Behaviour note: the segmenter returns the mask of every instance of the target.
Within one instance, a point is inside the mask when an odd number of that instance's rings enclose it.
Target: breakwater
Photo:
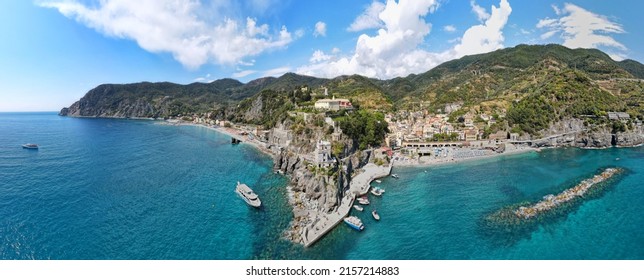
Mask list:
[[[609,179],[621,170],[617,168],[606,168],[604,171],[588,179],[582,181],[577,185],[562,192],[556,195],[551,194],[544,196],[542,200],[533,205],[527,206],[522,206],[513,212],[518,217],[524,219],[530,219],[544,212],[552,210],[557,207],[570,201],[584,196],[591,188]]]
[[[600,169],[596,174],[557,194],[548,194],[536,203],[524,202],[505,207],[485,217],[486,227],[500,230],[504,232],[510,232],[516,230],[520,230],[533,229],[540,222],[545,221],[549,218],[553,218],[564,216],[585,201],[599,196],[604,193],[613,182],[624,174],[625,170],[621,168],[611,167]]]

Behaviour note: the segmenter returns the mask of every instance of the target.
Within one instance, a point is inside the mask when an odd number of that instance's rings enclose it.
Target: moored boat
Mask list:
[[[358,211],[363,211],[364,209],[362,206],[358,205],[354,205],[353,208]]]
[[[375,209],[372,211],[372,215],[375,220],[378,221],[380,220],[380,217],[376,210]]]
[[[359,204],[365,205],[369,205],[370,203],[367,197],[365,196],[361,196],[363,197],[358,197],[357,200]]]
[[[236,191],[245,202],[249,205],[255,207],[260,207],[261,205],[261,201],[258,196],[254,193],[252,189],[245,184],[243,184],[239,182],[237,182],[237,184]]]
[[[398,179],[400,177],[396,174],[392,174],[391,177]]]
[[[358,217],[354,216],[344,217],[344,222],[352,228],[358,231],[362,231],[364,228],[364,226],[362,222]]]
[[[37,144],[27,143],[29,144],[24,144],[21,146],[25,149],[37,149],[39,148]]]
[[[385,191],[384,189],[377,187],[373,187],[370,192],[374,195],[377,196],[381,196]]]

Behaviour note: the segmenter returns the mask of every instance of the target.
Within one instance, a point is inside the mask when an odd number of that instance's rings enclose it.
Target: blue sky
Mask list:
[[[469,0],[379,0],[312,0],[304,1],[250,0],[244,1],[222,0],[203,1],[193,0],[100,0],[86,1],[64,0],[0,1],[0,111],[55,111],[76,101],[92,88],[103,83],[127,83],[143,81],[167,81],[184,84],[232,77],[244,82],[264,76],[279,76],[287,71],[322,77],[333,77],[345,74],[357,74],[384,79],[427,71],[443,62],[470,54],[482,53],[519,44],[536,44],[557,43],[573,48],[599,48],[618,60],[626,58],[644,61],[644,33],[638,13],[644,9],[644,1],[597,1],[575,0],[567,1]]]

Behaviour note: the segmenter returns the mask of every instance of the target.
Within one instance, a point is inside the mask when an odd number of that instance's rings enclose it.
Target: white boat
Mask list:
[[[392,174],[391,177],[398,179],[400,177],[396,174]]]
[[[364,226],[362,222],[358,217],[354,216],[350,216],[345,218],[344,217],[344,222],[352,228],[358,231],[362,231],[364,228]]]
[[[353,208],[358,211],[363,211],[364,209],[362,206],[358,205],[354,205]]]
[[[370,203],[367,197],[365,196],[361,197],[358,197],[357,200],[359,204],[365,205],[369,205]]]
[[[372,211],[372,215],[375,220],[378,221],[380,220],[380,217],[376,210],[375,209]]]
[[[373,187],[370,192],[374,195],[377,196],[381,196],[385,191],[384,189],[377,187]]]
[[[381,183],[381,180],[375,180],[376,183]]]
[[[38,145],[37,144],[27,143],[29,144],[24,144],[21,146],[25,149],[38,149]]]
[[[245,202],[249,205],[255,207],[260,207],[261,205],[261,201],[257,195],[245,184],[243,184],[239,182],[237,182],[237,184],[236,191]]]

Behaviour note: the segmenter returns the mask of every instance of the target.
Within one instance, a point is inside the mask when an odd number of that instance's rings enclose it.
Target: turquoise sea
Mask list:
[[[426,167],[395,168],[401,179],[385,178],[381,185],[387,191],[381,198],[371,197],[372,205],[356,215],[363,219],[366,229],[359,233],[341,225],[309,249],[283,240],[282,235],[292,217],[286,198],[287,178],[273,174],[271,158],[244,144],[233,146],[227,136],[201,127],[164,125],[153,121],[67,118],[51,113],[0,113],[0,259],[644,259],[644,148],[617,148],[601,150],[556,149],[461,164]],[[628,172],[600,197],[586,201],[562,217],[546,221],[528,232],[490,233],[482,223],[486,215],[504,206],[528,200],[535,201],[547,194],[558,192],[606,166],[623,166]],[[237,181],[245,182],[259,194],[264,204],[260,210],[249,208],[233,191]],[[38,151],[21,149],[21,144],[32,142],[41,145]],[[368,213],[374,206],[383,219],[376,223]]]

